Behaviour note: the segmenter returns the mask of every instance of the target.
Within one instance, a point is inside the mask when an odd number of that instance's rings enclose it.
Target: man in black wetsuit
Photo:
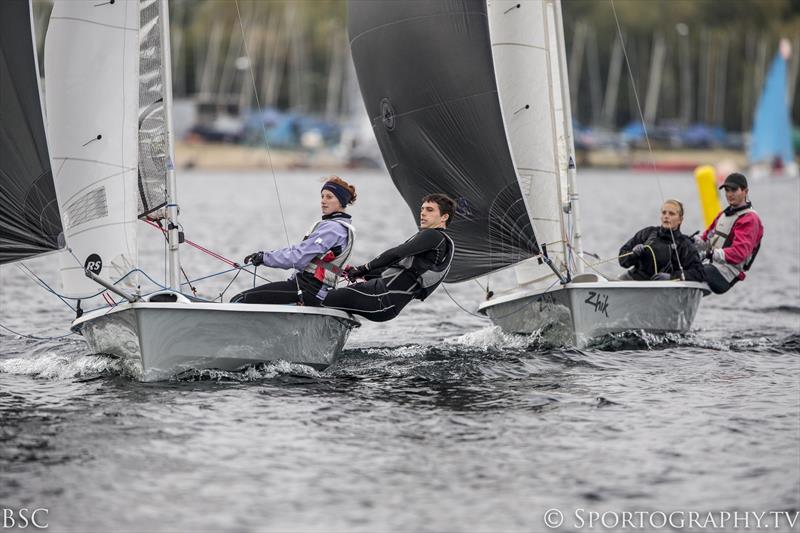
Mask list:
[[[423,300],[434,291],[447,275],[454,253],[454,243],[445,231],[454,216],[455,202],[444,194],[432,194],[423,198],[420,214],[420,231],[404,243],[381,254],[364,265],[346,268],[345,275],[350,282],[363,277],[365,281],[330,291],[323,302],[322,306],[335,308],[363,316],[369,320],[379,322],[391,320],[414,298]]]

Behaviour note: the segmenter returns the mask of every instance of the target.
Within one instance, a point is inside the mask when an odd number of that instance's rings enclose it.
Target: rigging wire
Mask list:
[[[63,303],[69,307],[74,313],[75,309],[71,305],[54,290],[42,279],[38,276],[28,267],[24,263],[20,262],[16,264],[19,270],[35,283],[49,292],[59,297]],[[0,324],[0,329],[4,330],[19,337],[40,341],[46,341],[59,340],[74,335],[74,332],[70,332],[64,335],[52,337],[44,337],[25,334],[17,331],[1,323]],[[5,283],[0,280],[0,290],[5,287]]]
[[[450,293],[447,289],[446,285],[442,284],[443,289],[452,302],[464,312],[472,316],[482,319],[491,319],[486,315],[478,314],[470,311],[460,304]],[[531,305],[532,302],[526,302],[516,309],[506,314],[498,315],[491,317],[492,320],[505,318],[516,314],[522,311]],[[544,294],[557,284],[561,280],[556,279],[553,283],[544,289],[540,294]],[[555,274],[551,274],[553,277]]]
[[[225,293],[235,281],[236,280],[243,269],[239,268],[236,273],[231,280],[220,293],[218,297],[221,303],[223,302],[223,298]],[[254,274],[255,276],[255,271]]]
[[[70,303],[66,301],[66,298],[61,295],[53,289],[40,277],[33,272],[28,266],[21,262],[16,265],[25,275],[32,279],[38,284],[46,290],[51,293],[55,295],[66,305],[75,313],[76,310]]]
[[[270,168],[283,227],[287,244],[287,246],[291,246],[283,208],[278,185],[274,166],[271,155],[271,150],[267,136],[266,126],[263,120],[260,119],[263,139],[265,145],[267,158]],[[241,15],[239,4],[239,0],[235,0],[235,4],[239,23],[242,34],[242,42],[248,63],[248,70],[250,74],[254,96],[259,113],[261,117],[262,111],[252,64],[248,48],[247,37]],[[299,302],[302,306],[303,298],[299,283],[298,275],[294,276]]]
[[[186,281],[186,283],[194,296],[197,297],[197,290],[192,284],[185,270],[181,264],[180,271]],[[161,230],[167,245],[169,242],[169,236],[167,230],[162,227],[159,220],[157,227]],[[145,220],[146,223],[153,224],[149,221]],[[183,283],[178,284],[183,286]]]
[[[614,0],[609,0],[612,10],[617,30],[631,85],[637,109],[643,129],[653,172],[655,173],[656,180],[663,205],[665,198],[659,174],[657,170],[647,126],[644,119],[641,105],[626,47],[617,13],[615,7]],[[680,273],[681,280],[685,280],[685,273],[677,250],[677,246],[673,231],[669,230],[672,242],[672,249],[674,250]]]
[[[244,270],[249,273],[250,271],[244,266],[240,265],[220,254],[194,242],[185,238],[184,243],[189,245],[198,250],[234,268],[191,280],[186,279],[189,284],[235,270]],[[145,220],[149,225],[165,233],[165,230],[158,224],[152,221]],[[257,275],[255,267],[253,271],[254,279],[258,278],[268,283],[272,281],[263,276]]]
[[[63,339],[70,336],[75,335],[74,331],[64,335],[52,337],[42,337],[25,334],[16,331],[0,323],[0,329],[2,329],[20,337],[26,338],[34,340],[42,340],[46,341],[57,340]]]

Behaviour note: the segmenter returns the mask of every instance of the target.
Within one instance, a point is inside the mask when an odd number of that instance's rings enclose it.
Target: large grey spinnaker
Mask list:
[[[443,192],[457,200],[457,216],[448,231],[455,243],[455,257],[446,281],[459,281],[476,277],[516,263],[539,253],[539,248],[520,188],[506,137],[493,67],[486,2],[482,0],[455,2],[411,2],[394,0],[374,2],[351,2],[348,11],[348,26],[353,57],[363,98],[377,139],[393,181],[416,218],[421,199],[426,193]]]
[[[20,260],[59,249],[58,237],[62,229],[55,191],[40,99],[38,68],[35,53],[31,12],[28,0],[3,0],[0,4],[0,264]]]

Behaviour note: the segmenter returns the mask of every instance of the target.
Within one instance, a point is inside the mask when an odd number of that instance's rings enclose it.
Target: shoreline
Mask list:
[[[356,167],[347,163],[345,155],[334,148],[312,152],[299,150],[274,149],[219,143],[201,143],[180,141],[175,145],[175,162],[177,168],[194,168],[206,170],[253,170],[274,168],[282,170],[295,169],[351,169]],[[652,155],[646,150],[635,149],[624,152],[611,150],[576,151],[578,168],[632,169],[642,171],[693,171],[697,166],[710,165],[717,167],[742,169],[748,166],[744,152],[724,149],[694,150],[653,150]]]

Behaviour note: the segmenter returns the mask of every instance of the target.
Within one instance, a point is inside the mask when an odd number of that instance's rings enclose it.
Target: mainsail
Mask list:
[[[167,128],[165,86],[162,73],[162,47],[160,27],[160,0],[140,0],[139,75],[139,116],[138,121],[139,155],[138,183],[139,193],[139,215],[143,216],[165,206],[167,202],[167,184],[168,137]]]
[[[569,134],[569,101],[564,99],[561,71],[567,65],[562,61],[563,37],[561,32],[560,7],[555,0],[544,0],[520,2],[516,0],[488,0],[488,10],[493,56],[503,116],[520,186],[528,207],[539,243],[547,243],[548,254],[560,271],[567,270],[569,236],[565,230],[568,226],[563,206],[568,205],[568,170],[573,149]],[[520,284],[552,277],[552,270],[546,265],[529,259],[515,268],[517,279]]]
[[[61,222],[57,205],[40,99],[38,68],[35,53],[31,12],[28,0],[5,0],[0,3],[0,264],[24,259],[59,248],[58,237],[61,232]]]
[[[520,188],[507,140],[494,72],[486,2],[482,0],[409,2],[401,0],[375,2],[350,2],[348,22],[352,54],[364,102],[387,167],[396,186],[416,218],[422,196],[441,191],[457,200],[457,215],[448,232],[456,243],[456,254],[447,281],[462,281],[517,263],[539,253],[539,248]]]
[[[111,282],[118,282],[137,265],[136,225],[137,221],[138,174],[139,2],[107,2],[72,0],[54,3],[45,45],[45,77],[49,135],[56,172],[54,178],[67,245],[71,251],[62,255],[61,272],[65,295],[83,298],[98,292],[98,286],[83,275],[85,267]],[[136,279],[128,275],[124,283],[135,285]]]

